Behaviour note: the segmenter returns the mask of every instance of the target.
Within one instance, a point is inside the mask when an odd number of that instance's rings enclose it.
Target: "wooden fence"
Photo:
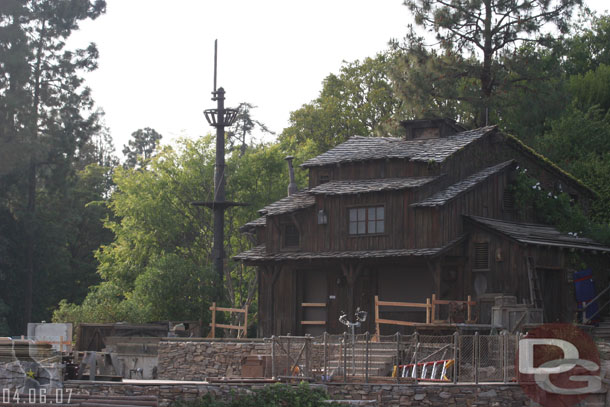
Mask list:
[[[215,338],[216,328],[221,328],[238,330],[238,337],[247,338],[248,314],[248,304],[243,309],[235,308],[231,308],[217,307],[214,301],[209,309],[212,311],[212,320],[210,324],[211,330],[209,337],[211,338]],[[235,325],[224,324],[220,324],[216,323],[216,311],[224,312],[239,313],[244,313],[244,322],[243,326]]]
[[[451,323],[451,320],[442,320],[436,319],[437,306],[453,304],[466,305],[467,309],[466,323],[473,323],[472,318],[472,307],[477,303],[468,296],[466,301],[450,300],[441,300],[436,298],[436,294],[432,294],[432,298],[427,298],[425,303],[404,302],[386,301],[380,301],[377,295],[375,298],[375,318],[377,335],[380,334],[380,324],[404,326],[417,326],[434,324]],[[425,323],[412,321],[404,321],[385,319],[380,318],[380,312],[379,308],[383,306],[387,306],[411,308],[424,308],[426,313]]]

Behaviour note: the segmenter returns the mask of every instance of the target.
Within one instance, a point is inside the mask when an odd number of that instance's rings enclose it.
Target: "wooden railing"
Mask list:
[[[375,298],[375,313],[376,331],[379,336],[380,332],[380,325],[382,324],[404,326],[420,326],[423,324],[429,325],[433,324],[448,323],[451,321],[447,320],[440,320],[436,319],[436,307],[439,305],[448,305],[453,303],[458,304],[465,304],[467,307],[467,314],[466,323],[473,323],[472,316],[472,307],[477,303],[471,300],[471,296],[468,296],[466,301],[450,300],[443,300],[437,299],[435,294],[432,294],[432,299],[427,298],[425,303],[402,302],[388,301],[380,301],[377,295]],[[412,321],[404,321],[384,319],[380,318],[380,312],[379,308],[383,306],[389,306],[411,308],[424,308],[426,313],[425,323]]]
[[[578,311],[582,316],[582,324],[584,325],[588,323],[601,313],[601,311],[605,309],[610,303],[610,299],[601,306],[598,309],[591,317],[586,317],[586,309],[598,300],[605,294],[610,290],[610,285],[608,287],[601,291],[596,297],[591,300],[587,302],[581,302],[582,307]]]
[[[231,308],[217,307],[214,301],[209,309],[212,311],[212,321],[210,325],[211,327],[210,338],[215,338],[216,328],[234,329],[238,331],[238,337],[247,337],[248,315],[248,304],[243,309],[235,308]],[[224,312],[239,313],[244,313],[244,322],[243,326],[236,325],[220,324],[216,323],[216,311]]]
[[[301,306],[303,308],[308,308],[306,307],[313,308],[326,308],[327,304],[325,303],[302,303]],[[303,321],[305,320],[301,321],[301,325],[326,325],[326,321],[319,321],[321,320],[315,321]]]

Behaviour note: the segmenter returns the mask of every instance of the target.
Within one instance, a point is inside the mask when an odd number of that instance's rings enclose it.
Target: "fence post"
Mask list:
[[[430,324],[431,322],[431,305],[430,298],[426,298],[426,324]]]
[[[311,377],[310,367],[311,351],[311,341],[312,339],[310,334],[306,334],[305,341],[305,373],[306,377]]]
[[[413,364],[414,362],[413,373],[414,371],[415,384],[419,383],[418,382],[418,354],[419,336],[417,331],[413,334],[414,338],[414,342],[415,344],[414,349]]]
[[[400,332],[396,332],[396,360],[396,378],[397,384],[400,380],[400,339],[401,337]]]
[[[472,298],[470,294],[467,298],[467,323],[471,323],[472,321],[472,315],[471,302]]]
[[[505,331],[503,331],[502,341],[503,343],[503,359],[502,357],[503,363],[503,382],[506,383],[508,382],[508,333]]]
[[[454,336],[453,340],[454,344],[454,354],[453,375],[453,380],[454,384],[457,384],[458,380],[458,359],[459,339],[459,335],[457,331],[452,335]]]
[[[368,331],[365,334],[366,343],[365,356],[365,383],[368,383],[369,379],[369,365],[370,345],[370,335]]]
[[[329,334],[325,331],[323,334],[323,370],[325,378],[325,381],[329,379],[328,377],[327,362],[327,354],[328,348],[327,350],[328,344],[328,338],[327,335]]]
[[[380,331],[379,316],[379,306],[378,301],[379,303],[378,297],[376,294],[375,299],[375,314],[376,330],[375,335],[377,335],[377,341],[380,341],[380,335],[381,335]]]
[[[275,335],[272,335],[271,339],[272,343],[271,351],[272,367],[272,376],[275,380],[276,376],[276,362],[275,347],[275,343],[276,339]]]
[[[347,383],[347,332],[344,332],[343,337],[343,353],[344,357],[343,364],[343,368],[344,382]]]
[[[432,299],[431,318],[431,322],[434,323],[435,323],[436,319],[436,295],[434,292],[432,295]]]
[[[243,337],[246,338],[247,338],[248,320],[248,306],[246,303],[244,311],[244,326]]]
[[[212,314],[211,333],[212,339],[216,338],[215,337],[216,318],[216,302],[212,302],[212,308],[211,306]]]
[[[475,358],[474,368],[475,384],[479,384],[479,376],[480,354],[480,341],[479,332],[477,331],[474,336],[473,350],[474,360]]]

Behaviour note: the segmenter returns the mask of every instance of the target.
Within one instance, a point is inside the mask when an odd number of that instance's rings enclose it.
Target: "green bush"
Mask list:
[[[338,403],[329,402],[327,394],[323,390],[316,388],[311,388],[307,383],[303,382],[297,386],[292,386],[279,383],[267,386],[262,389],[252,391],[247,393],[233,394],[230,400],[222,400],[216,399],[209,393],[202,398],[194,401],[174,403],[174,407],[259,407],[263,406],[268,407],[305,407],[338,406]]]

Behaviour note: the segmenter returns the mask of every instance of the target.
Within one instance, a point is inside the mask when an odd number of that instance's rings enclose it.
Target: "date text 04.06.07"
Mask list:
[[[43,388],[39,389],[31,389],[26,393],[21,393],[17,390],[9,389],[2,389],[2,397],[0,400],[0,405],[4,405],[9,406],[13,405],[38,403],[43,404],[55,404],[59,405],[64,404],[70,404],[72,396],[72,389],[58,389],[48,390]]]

